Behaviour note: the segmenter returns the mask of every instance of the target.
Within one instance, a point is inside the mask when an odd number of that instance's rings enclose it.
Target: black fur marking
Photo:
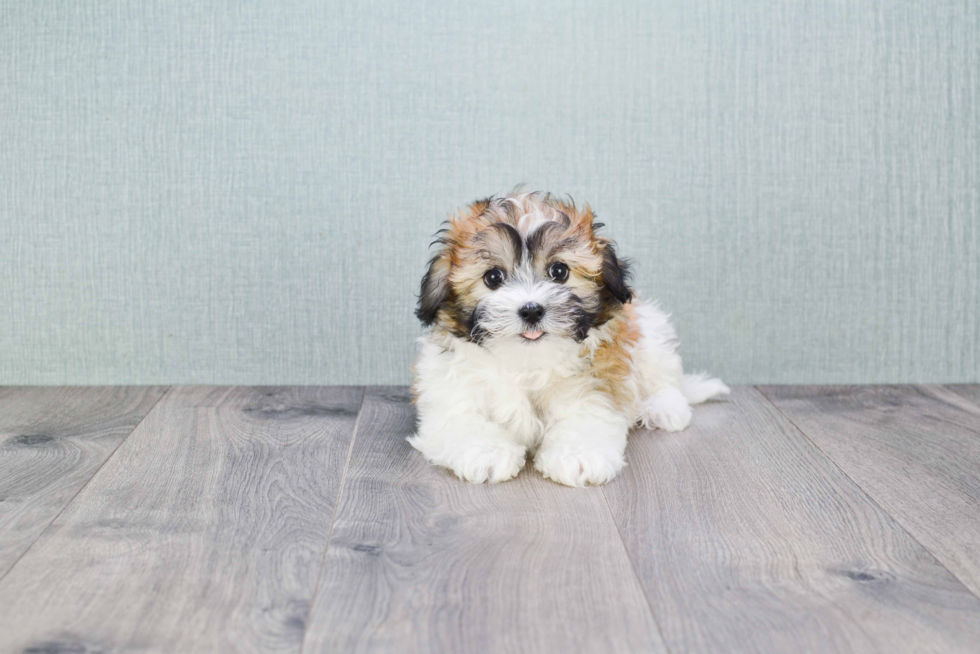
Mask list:
[[[569,237],[555,243],[552,248],[548,253],[549,258],[554,253],[562,250],[569,249],[576,245],[577,241],[574,237]]]
[[[500,198],[495,202],[495,206],[503,211],[508,219],[516,223],[519,217],[518,212],[518,208],[514,203],[509,201],[505,198]]]
[[[468,330],[468,334],[469,340],[481,346],[489,334],[485,328],[481,325],[481,316],[484,310],[483,305],[478,305],[474,311],[467,317],[465,324]]]
[[[603,291],[622,304],[629,303],[633,296],[633,292],[629,286],[631,275],[628,261],[618,259],[615,252],[612,242],[606,244],[604,249],[602,269]]]
[[[580,308],[576,313],[576,325],[574,333],[574,338],[576,342],[581,342],[585,340],[595,321],[597,316],[596,314],[592,314]]]
[[[598,318],[598,314],[589,312],[584,309],[582,305],[582,301],[578,296],[573,294],[570,298],[570,302],[573,306],[572,313],[575,323],[575,328],[573,332],[573,337],[576,342],[582,342],[587,336],[591,328],[596,325]]]
[[[562,230],[566,229],[559,222],[548,222],[543,224],[530,234],[527,239],[527,246],[528,252],[533,253],[537,252],[541,247],[547,234],[552,230]]]
[[[515,263],[520,263],[523,257],[524,251],[524,245],[520,234],[516,228],[508,223],[502,222],[498,222],[491,225],[491,227],[506,233],[510,239],[513,247],[515,259]]]
[[[434,240],[430,242],[429,247],[431,247],[436,244],[443,245],[447,243],[449,239],[445,236],[450,231],[448,227],[444,227],[437,230],[434,234]]]
[[[428,268],[421,282],[418,304],[415,314],[425,327],[431,326],[435,322],[438,311],[445,304],[450,301],[452,292],[447,275],[440,275],[435,272],[435,268],[444,254],[440,253],[431,259],[428,264]]]

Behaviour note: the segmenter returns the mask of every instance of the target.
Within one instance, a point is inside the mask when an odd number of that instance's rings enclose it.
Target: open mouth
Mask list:
[[[520,334],[524,340],[532,341],[537,340],[544,335],[544,331],[525,331]]]

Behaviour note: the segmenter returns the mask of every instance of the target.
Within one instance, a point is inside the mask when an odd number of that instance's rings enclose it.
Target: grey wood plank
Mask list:
[[[495,485],[472,485],[428,464],[404,440],[414,430],[415,418],[407,390],[389,387],[368,389],[339,508],[307,631],[304,652],[664,652],[655,623],[599,489],[571,489],[548,482],[527,467],[515,480]]]
[[[363,391],[359,388],[173,388],[0,584],[0,651],[32,651],[255,652],[298,652],[336,502]]]
[[[980,601],[780,414],[756,389],[735,388],[730,401],[699,406],[692,427],[681,433],[637,432],[629,440],[628,465],[621,477],[603,488],[671,651],[778,652],[975,652],[980,638]]]
[[[975,406],[980,407],[980,384],[949,384],[944,387],[948,389],[970,401]]]
[[[0,580],[134,429],[166,391],[166,387],[5,387],[0,390]]]
[[[773,386],[762,389],[775,405],[845,472],[953,572],[968,587],[980,597],[980,408],[942,386],[811,387]]]

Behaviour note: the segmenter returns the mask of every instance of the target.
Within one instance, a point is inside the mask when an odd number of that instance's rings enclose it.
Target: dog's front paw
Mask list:
[[[520,472],[525,462],[525,448],[512,443],[497,444],[474,447],[459,454],[449,467],[462,479],[472,483],[496,483],[512,479]]]
[[[603,484],[613,479],[625,464],[623,452],[617,448],[610,446],[591,446],[564,444],[558,442],[543,448],[536,453],[534,466],[544,477],[568,486],[578,487]]]
[[[512,442],[501,440],[492,441],[480,439],[465,443],[460,439],[456,439],[448,445],[440,439],[428,439],[417,436],[408,440],[410,444],[421,452],[430,463],[447,468],[463,480],[473,483],[496,483],[511,479],[519,473],[525,462],[525,448]]]
[[[677,389],[669,388],[660,391],[649,398],[644,404],[641,417],[642,424],[648,428],[657,428],[670,432],[681,431],[690,425],[693,415],[692,410],[688,402]]]

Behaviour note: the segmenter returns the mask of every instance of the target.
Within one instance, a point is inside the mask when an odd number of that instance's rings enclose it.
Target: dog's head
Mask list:
[[[435,325],[455,335],[486,346],[501,338],[531,343],[556,338],[584,340],[591,329],[607,322],[632,298],[627,265],[616,256],[612,242],[595,234],[601,224],[595,222],[591,208],[578,209],[572,202],[537,193],[523,193],[478,201],[448,221],[448,226],[437,234],[438,250],[424,276],[416,314],[425,326]]]

